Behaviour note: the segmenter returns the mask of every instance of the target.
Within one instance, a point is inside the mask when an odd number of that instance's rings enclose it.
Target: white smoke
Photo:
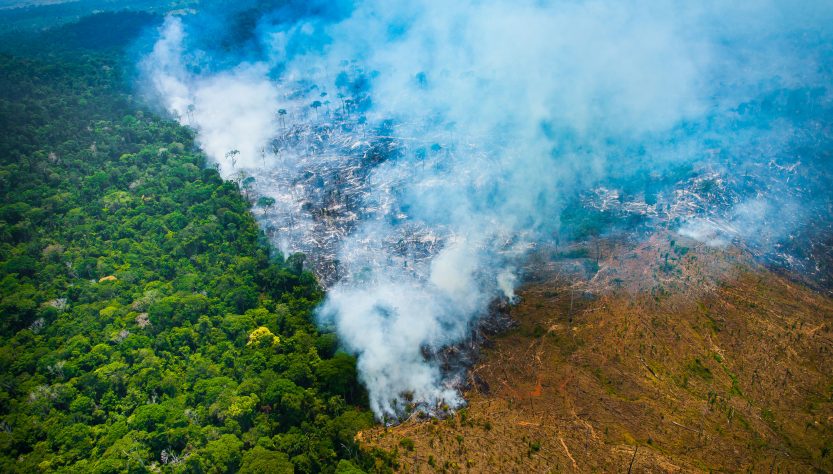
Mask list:
[[[228,178],[233,177],[238,170],[262,165],[262,158],[277,126],[278,90],[268,78],[268,67],[264,64],[241,64],[232,70],[206,76],[189,74],[184,64],[185,54],[183,43],[185,35],[182,20],[177,17],[168,17],[162,29],[162,35],[155,45],[152,53],[146,60],[145,67],[154,72],[150,76],[153,86],[167,109],[177,117],[183,124],[195,127],[198,131],[198,142],[207,155],[216,161],[222,174]]]
[[[567,195],[605,177],[621,155],[638,146],[648,150],[640,169],[697,159],[705,147],[699,138],[675,141],[683,126],[729,110],[771,84],[806,84],[817,80],[811,56],[797,55],[786,39],[800,27],[821,32],[831,9],[816,1],[803,12],[792,11],[786,1],[749,1],[730,6],[720,2],[606,1],[358,1],[350,15],[333,22],[308,17],[295,22],[261,25],[263,59],[215,72],[194,72],[204,53],[186,48],[188,35],[199,35],[199,28],[186,28],[183,18],[169,17],[152,52],[144,62],[147,77],[169,111],[197,130],[200,145],[228,179],[251,175],[262,182],[260,192],[278,199],[274,211],[262,210],[265,223],[271,212],[290,215],[292,224],[275,241],[290,250],[302,239],[337,240],[342,279],[330,287],[321,318],[334,324],[344,344],[358,355],[360,374],[369,391],[372,410],[380,417],[400,415],[409,400],[424,407],[462,404],[458,391],[444,383],[438,365],[426,354],[463,339],[494,297],[514,298],[515,269],[528,247],[556,230]],[[370,128],[391,119],[393,136],[403,156],[382,162],[361,178],[368,210],[336,236],[319,236],[294,193],[294,176],[351,162],[346,150],[365,148]],[[357,121],[362,114],[343,104],[351,97],[337,78],[345,71],[366,76],[373,105],[363,113],[368,123],[340,131],[345,120]],[[711,240],[702,222],[693,222],[683,232]],[[344,144],[327,148],[319,130],[326,128],[329,143],[340,140]],[[418,255],[413,242],[434,250]],[[291,45],[311,43],[299,53]]]

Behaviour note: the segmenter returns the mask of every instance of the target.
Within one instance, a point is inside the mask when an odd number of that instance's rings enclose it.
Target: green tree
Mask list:
[[[240,474],[292,474],[294,471],[294,467],[285,453],[269,450],[260,446],[256,446],[243,455]]]

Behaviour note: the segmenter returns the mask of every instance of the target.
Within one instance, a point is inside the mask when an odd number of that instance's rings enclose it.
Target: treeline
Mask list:
[[[355,432],[372,424],[364,389],[357,383],[354,357],[338,350],[336,335],[318,332],[312,315],[323,294],[312,275],[303,270],[303,255],[284,257],[269,248],[235,182],[224,182],[195,147],[190,131],[138,108],[121,88],[124,70],[117,55],[91,52],[51,56],[48,61],[0,55],[0,368],[0,471],[7,472],[360,472],[359,468],[384,471],[396,461],[383,453],[363,455],[354,444]]]

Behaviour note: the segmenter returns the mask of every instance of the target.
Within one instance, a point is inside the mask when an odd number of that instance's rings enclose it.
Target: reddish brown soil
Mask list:
[[[447,420],[414,420],[392,428],[379,427],[359,434],[362,445],[396,451],[401,472],[704,472],[833,472],[833,300],[747,262],[742,255],[700,248],[681,251],[664,238],[599,261],[600,271],[592,281],[569,284],[554,270],[521,291],[522,302],[511,311],[520,326],[494,339],[473,372],[488,384],[488,393],[467,392],[468,407]]]

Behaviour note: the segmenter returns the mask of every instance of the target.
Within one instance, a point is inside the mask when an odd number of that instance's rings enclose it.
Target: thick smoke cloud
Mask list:
[[[830,140],[832,5],[826,2],[747,1],[743,2],[583,1],[364,1],[334,5],[290,3],[275,8],[247,5],[229,13],[206,12],[167,19],[154,48],[142,62],[148,87],[169,112],[198,131],[198,142],[224,175],[276,201],[256,211],[282,250],[333,251],[333,274],[338,274],[320,311],[322,324],[334,325],[347,349],[355,352],[377,416],[399,416],[410,402],[424,408],[463,403],[456,389],[444,378],[431,354],[464,338],[495,297],[513,297],[517,268],[529,248],[558,234],[560,216],[573,197],[603,184],[626,188],[645,176],[661,177],[680,167],[740,182],[739,173],[759,170],[758,188],[727,201],[674,207],[671,202],[652,204],[651,216],[665,212],[686,235],[717,245],[761,235],[774,210],[795,204],[787,191],[806,181],[780,182],[797,148],[810,148],[801,159],[810,170],[830,167],[813,153]],[[776,105],[792,92],[802,97],[799,116]],[[800,223],[798,218],[767,237],[774,242]],[[810,123],[819,130],[814,136],[801,135]]]

